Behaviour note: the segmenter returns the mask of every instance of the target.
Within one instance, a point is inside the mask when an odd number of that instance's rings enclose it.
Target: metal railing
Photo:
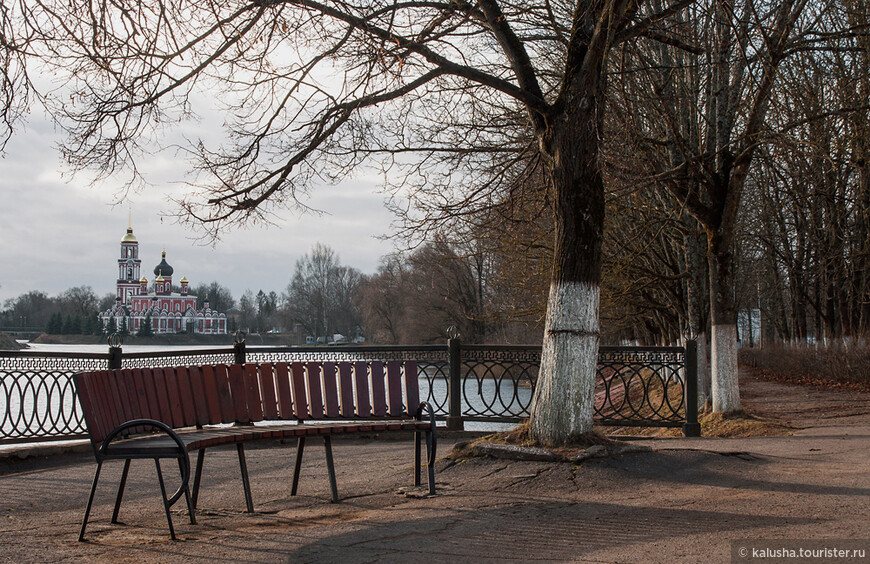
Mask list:
[[[541,346],[463,345],[459,339],[450,339],[446,345],[382,346],[246,347],[243,337],[231,348],[133,353],[123,353],[119,340],[104,354],[68,353],[46,353],[27,351],[0,351],[0,444],[81,438],[87,435],[71,376],[78,372],[106,369],[216,364],[312,361],[413,360],[417,362],[422,396],[428,400],[449,429],[462,430],[466,422],[518,422],[529,416],[539,369]],[[625,426],[682,427],[686,436],[698,436],[700,432],[697,416],[696,347],[693,341],[685,347],[601,347],[595,386],[595,422],[600,425]]]

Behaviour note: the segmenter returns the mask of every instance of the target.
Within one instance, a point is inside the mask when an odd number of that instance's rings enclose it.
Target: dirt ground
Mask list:
[[[573,464],[480,458],[438,460],[438,495],[427,499],[404,495],[400,490],[411,483],[412,450],[410,440],[336,441],[334,445],[341,503],[330,504],[322,449],[314,441],[307,449],[299,496],[288,495],[294,446],[252,446],[247,454],[256,512],[245,514],[235,450],[216,450],[207,456],[196,526],[179,509],[173,515],[180,541],[170,541],[159,498],[153,462],[134,462],[118,526],[109,522],[121,464],[106,464],[85,544],[76,540],[95,464],[88,453],[0,460],[0,562],[390,562],[412,560],[424,562],[754,562],[731,554],[762,539],[861,539],[870,553],[870,526],[867,521],[870,438],[870,394],[843,390],[826,390],[768,382],[748,373],[742,375],[742,398],[753,415],[786,427],[791,436],[739,438],[666,438],[637,440],[653,451]],[[448,454],[453,440],[441,441],[440,455]]]

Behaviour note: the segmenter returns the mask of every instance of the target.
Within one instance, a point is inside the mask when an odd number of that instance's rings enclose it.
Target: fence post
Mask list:
[[[461,359],[461,345],[460,336],[453,326],[448,331],[448,347],[449,369],[448,396],[448,414],[446,422],[447,430],[454,431],[461,431],[465,428],[462,416],[461,368],[462,366]]]
[[[683,432],[685,437],[701,437],[701,428],[698,418],[698,361],[697,342],[693,340],[686,341],[685,352],[685,367],[684,376],[685,380],[684,384],[685,388],[685,412],[686,418],[683,427]]]
[[[246,334],[241,331],[236,331],[234,334],[234,359],[236,364],[245,364],[246,360],[246,348],[245,344],[246,338]]]
[[[109,347],[108,354],[109,354],[108,365],[108,370],[117,370],[122,368],[122,339],[120,335],[116,333],[112,333],[107,339]]]

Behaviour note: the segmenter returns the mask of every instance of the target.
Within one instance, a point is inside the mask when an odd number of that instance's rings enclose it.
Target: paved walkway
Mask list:
[[[867,510],[870,493],[870,424],[806,429],[791,437],[744,439],[662,439],[645,441],[654,451],[574,465],[479,458],[438,462],[439,495],[425,500],[396,493],[411,482],[412,454],[410,441],[336,441],[335,452],[341,504],[330,504],[322,449],[313,444],[307,450],[299,497],[288,496],[293,446],[251,446],[248,456],[256,513],[246,514],[235,450],[215,450],[207,459],[197,525],[189,525],[180,511],[173,516],[181,541],[169,541],[152,462],[134,462],[119,526],[109,524],[114,490],[122,465],[108,463],[98,493],[86,544],[75,541],[95,464],[88,453],[0,461],[0,562],[387,562],[412,560],[422,562],[730,562],[732,539],[870,539]]]

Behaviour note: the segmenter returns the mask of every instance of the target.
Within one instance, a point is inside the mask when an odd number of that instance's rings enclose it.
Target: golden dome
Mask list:
[[[132,227],[128,227],[127,231],[125,235],[122,240],[122,243],[138,243],[137,239],[133,233]]]
[[[156,277],[155,282],[161,283],[164,282],[165,279],[163,278],[162,273],[160,274],[158,274],[157,279]]]
[[[182,277],[182,279],[180,281],[181,284],[188,284],[189,282],[187,278],[186,277]]]
[[[144,276],[142,276],[139,282],[141,283],[139,284],[147,284],[147,278]]]

